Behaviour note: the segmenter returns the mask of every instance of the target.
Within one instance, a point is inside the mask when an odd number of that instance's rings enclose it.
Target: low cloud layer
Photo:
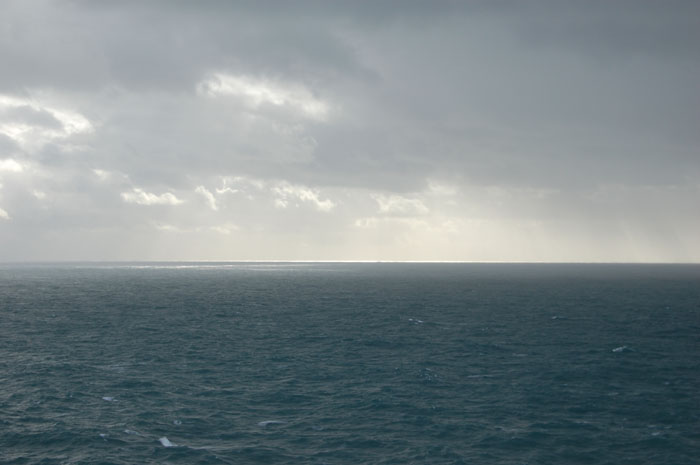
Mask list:
[[[327,2],[110,2],[25,0],[2,2],[0,12],[0,260],[224,260],[249,259],[553,261],[700,261],[700,138],[697,127],[700,118],[700,8],[696,2],[403,2],[383,1],[358,4]]]

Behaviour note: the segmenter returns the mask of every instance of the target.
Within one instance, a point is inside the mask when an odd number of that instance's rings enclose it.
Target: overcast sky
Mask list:
[[[9,1],[0,2],[0,260],[254,260],[663,261],[700,261],[700,1],[382,1],[350,2],[304,1]]]

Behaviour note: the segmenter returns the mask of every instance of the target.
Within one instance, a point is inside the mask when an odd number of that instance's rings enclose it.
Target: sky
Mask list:
[[[67,1],[11,0],[0,2],[0,261],[111,260],[280,260],[700,262],[700,1],[408,1]]]

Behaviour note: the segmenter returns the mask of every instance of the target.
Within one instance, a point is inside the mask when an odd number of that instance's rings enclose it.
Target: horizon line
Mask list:
[[[239,263],[244,264],[267,263],[287,263],[291,264],[298,263],[326,263],[331,264],[335,263],[382,264],[619,264],[642,265],[700,265],[700,261],[679,261],[675,262],[657,261],[540,261],[498,261],[478,260],[474,261],[460,260],[301,260],[267,259],[219,260],[155,260],[6,260],[0,260],[0,265],[17,264],[95,264],[106,263],[119,264],[142,263],[185,263],[234,264]]]

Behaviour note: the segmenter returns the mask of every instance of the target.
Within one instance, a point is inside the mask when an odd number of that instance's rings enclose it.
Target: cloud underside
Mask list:
[[[194,5],[167,2],[123,3],[9,1],[0,6],[7,27],[0,28],[0,236],[0,259],[321,259],[583,261],[700,261],[700,222],[695,209],[700,204],[699,73],[700,10],[694,2],[675,2],[669,7],[646,1],[575,4],[543,1],[526,4],[449,3],[430,5],[385,2],[357,5],[280,2],[275,9],[207,1]]]

